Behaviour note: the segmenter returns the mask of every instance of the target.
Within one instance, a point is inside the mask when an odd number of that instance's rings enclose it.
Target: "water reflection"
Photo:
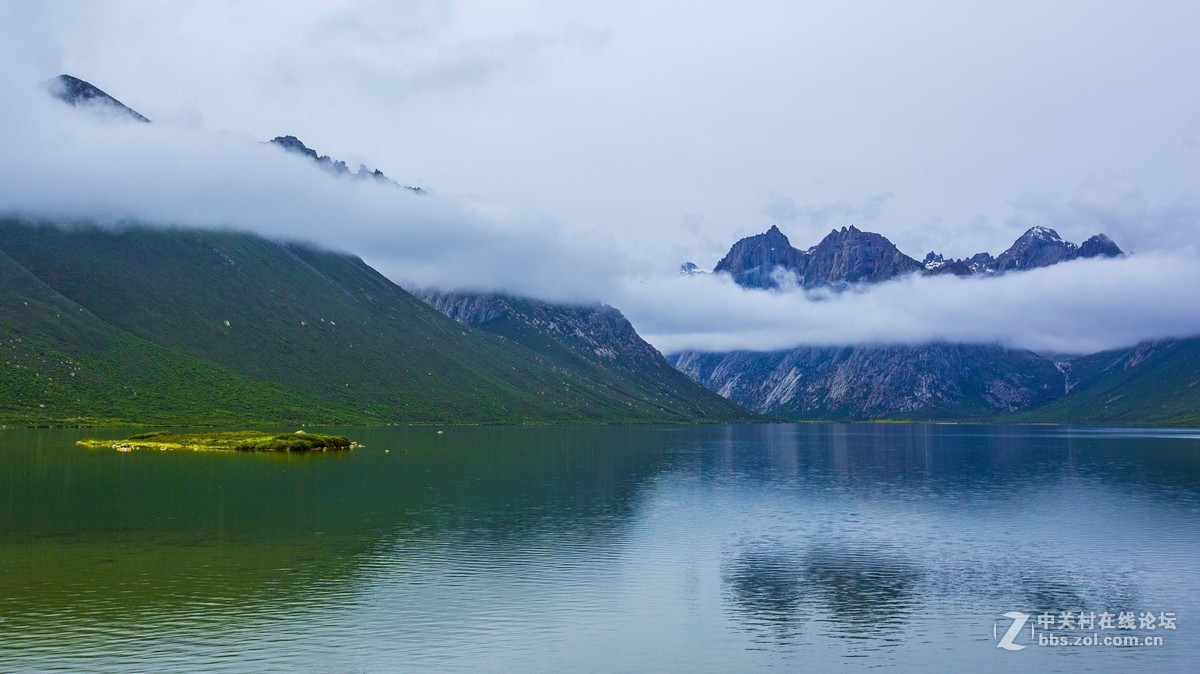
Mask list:
[[[989,639],[998,612],[1137,609],[1200,613],[1200,577],[1193,562],[1200,540],[1200,445],[1189,435],[1001,427],[804,425],[727,427],[587,428],[336,429],[368,445],[350,455],[307,458],[87,451],[71,445],[77,431],[0,432],[0,666],[1,670],[326,671],[595,669],[598,662],[629,670],[797,668],[845,669],[845,658],[870,657],[869,663],[928,669],[954,662],[986,670],[1004,668]],[[1149,655],[1027,655],[1040,670],[1193,663],[1198,648],[1182,640]]]
[[[831,625],[834,630],[853,637],[893,639],[896,628],[919,608],[920,600],[916,590],[923,572],[920,566],[890,546],[860,541],[833,538],[816,542],[805,548],[796,548],[778,541],[756,541],[749,543],[724,564],[723,578],[728,587],[734,614],[749,628],[765,627],[776,637],[785,640],[798,634],[805,621],[819,621]]]
[[[800,551],[777,542],[763,541],[748,545],[725,564],[722,575],[731,596],[734,613],[750,628],[763,627],[784,641],[798,634],[806,617],[806,578],[802,564],[803,558]]]

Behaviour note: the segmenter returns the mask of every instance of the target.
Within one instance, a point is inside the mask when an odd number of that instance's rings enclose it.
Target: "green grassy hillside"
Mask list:
[[[1145,344],[1137,347],[1098,353],[1072,360],[1072,381],[1076,382],[1068,395],[1047,405],[1015,416],[1012,421],[1061,422],[1114,425],[1155,425],[1200,427],[1200,337],[1182,340]]]
[[[633,381],[596,376],[497,337],[457,324],[408,294],[355,257],[292,244],[281,244],[243,233],[136,228],[64,228],[0,220],[0,252],[4,253],[3,313],[0,317],[6,348],[0,386],[13,393],[0,406],[0,423],[102,422],[198,424],[258,421],[357,422],[620,422],[689,421],[701,418],[688,401],[689,394],[707,397],[705,390],[684,391],[673,401]]]
[[[321,418],[347,422],[357,420],[353,412],[328,405],[316,397],[306,396],[250,379],[226,369],[139,338],[111,326],[47,286],[0,251],[0,423],[26,425],[65,423],[87,425],[134,422],[159,424],[202,421],[217,424],[270,420],[293,424]]]

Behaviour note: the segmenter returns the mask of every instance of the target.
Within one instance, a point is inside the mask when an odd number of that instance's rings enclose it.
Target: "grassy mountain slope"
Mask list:
[[[15,264],[13,274],[24,272],[89,325],[86,331],[62,324],[62,312],[44,313],[36,331],[25,314],[5,312],[2,318],[12,334],[27,334],[26,351],[73,357],[114,358],[116,353],[133,365],[95,370],[100,389],[121,385],[121,373],[141,377],[166,406],[161,414],[182,423],[216,423],[200,410],[183,409],[188,404],[225,407],[249,415],[246,397],[260,398],[263,415],[291,400],[307,420],[382,422],[689,421],[698,417],[690,408],[637,387],[596,376],[507,341],[455,323],[378,274],[358,258],[239,233],[141,228],[66,228],[1,221],[0,248]],[[83,394],[53,419],[108,416],[96,399]],[[140,366],[149,362],[206,371],[209,380],[185,372],[173,380]],[[154,406],[127,403],[120,420],[144,422]],[[222,376],[234,387],[224,392],[210,380]],[[6,369],[5,380],[20,378]]]
[[[1016,421],[1185,426],[1200,427],[1200,337],[1144,344],[1131,348],[1097,353],[1070,361],[1073,389],[1068,395],[1045,406],[1012,417]]]
[[[315,416],[348,421],[354,418],[350,412],[333,408],[314,397],[307,397],[253,380],[220,367],[149,342],[108,325],[52,289],[0,251],[0,422],[18,424],[73,423],[96,424],[128,422],[165,423],[196,419],[221,424],[268,420],[298,423]],[[205,396],[179,394],[202,390]]]

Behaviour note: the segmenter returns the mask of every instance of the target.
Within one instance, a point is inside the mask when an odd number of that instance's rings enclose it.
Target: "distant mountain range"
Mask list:
[[[910,274],[951,274],[961,276],[991,275],[1046,266],[1079,258],[1120,256],[1125,253],[1105,234],[1097,234],[1080,245],[1063,241],[1053,229],[1034,227],[1025,232],[1011,247],[994,258],[986,251],[962,260],[947,260],[941,255],[930,251],[922,263],[904,254],[890,241],[880,234],[862,231],[853,226],[833,230],[816,245],[803,251],[795,248],[777,226],[772,226],[767,232],[738,240],[715,267],[712,273],[727,273],[741,286],[751,288],[776,288],[791,282],[803,288],[830,287],[839,288],[854,284],[875,283]],[[696,273],[700,269],[690,261],[681,267],[682,273]]]
[[[998,346],[961,344],[806,346],[772,352],[739,351],[716,353],[688,351],[669,355],[668,360],[699,383],[752,410],[771,417],[791,420],[944,419],[1016,419],[1102,423],[1200,424],[1200,339],[1144,343],[1127,350],[1066,359]],[[1098,233],[1079,246],[1063,240],[1052,228],[1032,227],[997,257],[984,252],[963,260],[947,260],[931,251],[920,264],[902,253],[883,236],[849,227],[833,231],[818,244],[802,252],[794,247],[776,226],[765,233],[737,241],[713,271],[727,274],[747,288],[776,288],[793,283],[802,288],[841,288],[884,281],[909,274],[975,276],[990,276],[1044,267],[1079,258],[1123,256],[1123,252],[1109,237]],[[679,270],[686,274],[704,273],[689,262]]]

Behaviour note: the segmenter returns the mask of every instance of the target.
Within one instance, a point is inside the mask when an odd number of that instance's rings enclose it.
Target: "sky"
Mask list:
[[[804,344],[953,340],[1072,352],[1117,347],[1144,339],[1200,334],[1200,251],[1200,4],[1193,2],[537,2],[331,0],[326,2],[50,2],[0,5],[0,85],[8,92],[0,123],[7,159],[0,171],[0,211],[56,218],[238,228],[356,253],[403,286],[503,290],[559,301],[602,301],[618,307],[659,350],[775,349]],[[843,225],[881,233],[918,260],[931,249],[951,257],[1000,252],[1031,225],[1049,226],[1076,243],[1101,230],[1134,255],[1119,261],[1080,262],[993,280],[908,279],[838,296],[743,290],[718,277],[679,278],[674,271],[685,260],[710,269],[736,239],[764,231],[774,223],[802,250]],[[63,72],[88,80],[155,121],[152,127],[91,118],[46,100],[33,84]],[[331,179],[260,141],[290,133],[325,154],[380,169],[401,183],[424,187],[429,197]]]

